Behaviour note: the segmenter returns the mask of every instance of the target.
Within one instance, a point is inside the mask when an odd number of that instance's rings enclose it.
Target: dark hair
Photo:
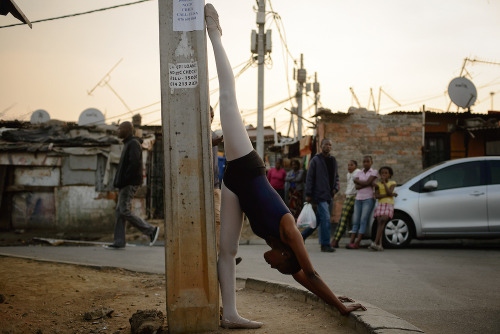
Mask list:
[[[290,164],[292,167],[295,163],[296,164],[299,166],[300,169],[300,162],[298,160],[294,159],[293,159]]]
[[[380,166],[379,173],[380,175],[381,173],[381,171],[385,169],[388,170],[389,173],[392,178],[393,174],[393,169],[391,167],[387,166],[382,166],[381,168]]]
[[[355,160],[351,160],[348,162],[352,162],[357,168],[358,164],[356,160]]]
[[[373,160],[372,156],[368,155],[365,155],[363,158],[363,159],[366,158],[370,159],[370,160],[373,164]]]
[[[296,256],[291,247],[285,244],[281,240],[277,240],[274,244],[278,247],[273,247],[273,249],[278,249],[283,255],[288,254],[285,262],[280,267],[279,272],[286,275],[292,275],[296,273],[301,270],[301,267],[296,257]]]
[[[330,142],[332,141],[328,138],[323,138],[321,141],[320,146],[322,146],[325,141],[330,141]]]
[[[291,254],[292,254],[287,260],[285,265],[281,267],[281,270],[278,270],[283,274],[288,275],[292,275],[296,273],[301,270],[301,267],[294,253],[290,249]]]

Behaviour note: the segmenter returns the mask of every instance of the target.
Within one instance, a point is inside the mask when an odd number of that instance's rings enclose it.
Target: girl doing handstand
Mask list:
[[[222,326],[226,328],[260,328],[262,323],[245,319],[237,313],[235,299],[235,256],[237,252],[242,224],[243,212],[248,216],[253,232],[265,240],[271,249],[264,254],[265,260],[274,268],[285,274],[291,274],[295,280],[329,304],[334,305],[344,316],[352,311],[365,308],[359,304],[344,305],[343,302],[353,302],[350,298],[336,297],[314,269],[305,248],[302,236],[296,227],[294,218],[278,194],[270,185],[265,174],[265,166],[262,160],[254,150],[248,136],[240,115],[236,99],[235,84],[231,67],[221,41],[221,31],[217,13],[210,3],[204,8],[208,34],[212,44],[218,75],[220,95],[220,116],[225,145],[227,163],[221,190],[221,222],[220,251],[218,263],[218,271],[223,307]]]

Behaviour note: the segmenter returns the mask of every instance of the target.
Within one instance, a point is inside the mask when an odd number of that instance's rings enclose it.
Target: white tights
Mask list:
[[[236,99],[234,75],[221,41],[221,37],[211,18],[207,18],[207,29],[213,48],[218,75],[220,96],[220,116],[224,139],[224,147],[227,160],[231,161],[244,156],[251,152],[253,148],[241,118]],[[223,184],[221,192],[221,210],[220,251],[218,263],[218,271],[223,307],[223,319],[236,323],[246,322],[244,318],[240,317],[236,309],[235,290],[235,257],[238,250],[239,239],[242,226],[243,216],[237,196]]]

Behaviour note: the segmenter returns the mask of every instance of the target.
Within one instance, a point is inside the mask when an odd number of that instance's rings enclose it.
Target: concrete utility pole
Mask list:
[[[318,105],[320,94],[319,96],[320,89],[320,85],[318,81],[317,80],[317,72],[315,72],[315,77],[313,85],[313,91],[315,95],[315,101],[314,99],[315,107],[315,114],[316,116],[318,112]],[[313,132],[314,132],[314,135],[316,135],[317,128],[317,116],[315,118],[315,124]]]
[[[307,78],[307,73],[305,68],[304,70],[303,61],[303,54],[301,54],[300,67],[297,72],[297,88],[296,99],[297,103],[298,127],[297,125],[298,139],[301,140],[302,138],[302,99],[304,84],[305,83]]]
[[[314,100],[315,106],[315,114],[317,114],[318,110],[319,95],[320,89],[320,85],[318,81],[317,80],[317,72],[315,72],[313,87],[313,91],[315,96],[315,102]]]
[[[265,18],[265,6],[266,0],[258,0],[259,4],[256,21],[258,28],[257,40],[258,80],[258,103],[257,107],[258,111],[257,122],[257,138],[256,148],[257,152],[261,158],[264,158],[264,72],[265,50],[265,36],[264,32]]]
[[[211,160],[211,144],[208,93],[206,40],[203,1],[159,0],[159,30],[163,142],[164,154],[165,241],[166,304],[169,333],[184,333],[217,330],[219,320],[219,299],[216,260],[216,251],[213,200],[213,172]],[[185,27],[189,24],[194,24],[194,28]]]

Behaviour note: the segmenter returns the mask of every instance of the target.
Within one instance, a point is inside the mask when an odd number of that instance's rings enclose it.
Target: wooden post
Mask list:
[[[204,23],[203,0],[180,1],[176,0],[159,0],[159,23],[162,118],[164,156],[165,234],[166,297],[169,333],[182,333],[214,330],[218,328],[219,316],[219,299],[216,260],[216,251],[213,200],[213,172],[211,158],[211,141],[208,96],[206,38]],[[198,30],[173,31],[180,21],[198,21],[202,28]]]

